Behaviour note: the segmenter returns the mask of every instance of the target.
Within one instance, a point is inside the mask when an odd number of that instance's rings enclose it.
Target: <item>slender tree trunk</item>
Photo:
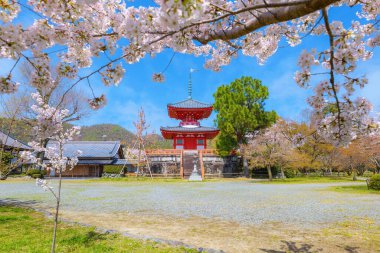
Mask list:
[[[52,242],[51,253],[54,253],[55,251],[56,239],[56,235],[58,223],[59,210],[60,204],[61,192],[62,174],[62,168],[60,168],[59,175],[58,196],[57,194],[56,201],[56,209],[54,221],[54,225],[53,238]]]
[[[271,170],[271,166],[269,165],[268,164],[267,169],[268,173],[269,181],[272,181],[273,178]]]
[[[240,147],[240,151],[243,162],[243,166],[244,176],[247,178],[249,178],[249,171],[248,162],[245,156],[245,148],[243,144],[241,143],[239,145]]]
[[[280,167],[281,173],[281,178],[283,178],[284,180],[285,176],[284,171],[282,166]]]
[[[249,178],[249,173],[248,162],[245,156],[243,154],[242,156],[243,162],[244,176],[247,178]]]
[[[137,172],[137,176],[139,176],[140,172],[140,167],[141,153],[141,145],[139,142],[139,146],[138,150],[139,148],[138,157]]]

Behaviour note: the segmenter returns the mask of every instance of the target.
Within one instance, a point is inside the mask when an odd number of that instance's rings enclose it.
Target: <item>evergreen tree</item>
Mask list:
[[[215,101],[214,108],[217,113],[217,117],[215,122],[220,131],[219,135],[216,142],[216,147],[221,155],[227,155],[233,150],[240,150],[240,154],[243,155],[244,146],[247,142],[247,137],[256,131],[267,127],[276,121],[277,114],[273,111],[265,111],[265,101],[269,95],[268,88],[262,84],[260,80],[242,76],[239,80],[238,78],[228,85],[223,85],[219,87],[214,95]],[[248,176],[248,165],[246,160],[243,156],[245,175]]]

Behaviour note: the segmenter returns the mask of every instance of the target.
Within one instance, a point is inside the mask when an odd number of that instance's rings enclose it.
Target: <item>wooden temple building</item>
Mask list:
[[[119,141],[70,141],[64,144],[63,149],[64,156],[69,157],[74,157],[78,150],[82,151],[78,158],[78,163],[72,170],[67,170],[61,174],[65,177],[101,177],[103,173],[103,169],[105,165],[115,165],[122,166],[128,162],[125,158],[123,148]],[[57,148],[57,143],[53,141],[48,141],[47,147]],[[52,177],[57,176],[54,170],[49,170],[47,175]],[[49,164],[49,160],[44,159],[44,163]]]

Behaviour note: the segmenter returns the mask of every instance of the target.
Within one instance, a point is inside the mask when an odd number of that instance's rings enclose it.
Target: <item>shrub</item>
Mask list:
[[[369,188],[375,190],[379,190],[380,192],[380,174],[375,174],[377,175],[373,175],[370,179],[368,186]]]
[[[103,172],[109,174],[120,174],[121,170],[123,169],[123,165],[105,165],[104,168]]]
[[[291,169],[286,169],[284,172],[286,178],[294,178],[296,177],[296,173],[295,170]]]
[[[29,170],[25,173],[30,176],[33,174],[40,174],[40,170],[38,169],[27,169]]]
[[[34,169],[29,169],[26,173],[26,175],[31,176],[33,178],[43,178],[45,174],[45,171],[44,170]]]
[[[31,177],[35,179],[37,178],[41,178],[42,180],[43,176],[43,175],[39,173],[37,174],[32,174]]]
[[[104,178],[119,178],[124,177],[124,174],[117,174],[103,173],[102,176]]]
[[[368,178],[372,176],[373,175],[375,174],[371,171],[367,171],[369,170],[365,171],[363,174],[363,177],[368,177]]]

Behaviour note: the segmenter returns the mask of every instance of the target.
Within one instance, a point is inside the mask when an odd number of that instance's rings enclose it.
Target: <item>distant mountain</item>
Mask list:
[[[131,132],[120,126],[115,124],[96,124],[98,125],[86,126],[81,127],[81,132],[79,137],[78,140],[89,141],[110,140],[108,141],[122,140],[127,142],[131,142],[135,139],[135,135]]]
[[[114,124],[98,124],[90,126],[82,126],[80,134],[75,140],[90,141],[113,140],[120,140],[125,146],[132,147],[135,142],[136,138],[135,134],[128,130],[118,125]],[[31,141],[33,137],[32,127],[25,122],[20,120],[12,121],[6,118],[0,118],[0,130],[25,143],[27,143]],[[147,135],[145,139],[145,146],[147,149],[156,148],[172,148],[172,140],[166,140],[160,135],[153,133]],[[70,126],[68,123],[66,127]]]
[[[81,127],[81,133],[78,140],[88,141],[111,140],[109,141],[115,140],[119,140],[128,147],[133,147],[136,140],[136,135],[122,127],[118,125],[112,124],[96,124],[98,125],[87,126]],[[154,148],[172,148],[172,141],[166,140],[160,135],[154,133],[152,134],[148,134],[145,139],[145,146],[147,149]]]

